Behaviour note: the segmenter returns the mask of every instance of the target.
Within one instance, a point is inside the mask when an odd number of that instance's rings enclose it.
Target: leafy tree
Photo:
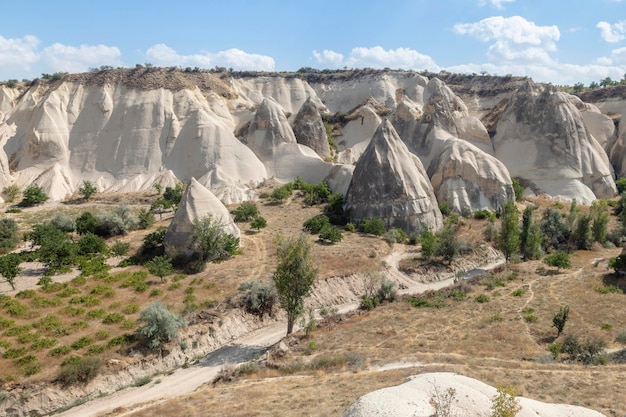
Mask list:
[[[515,201],[522,201],[523,198],[524,188],[521,184],[519,180],[515,178],[512,179],[512,184],[514,192],[515,197]]]
[[[163,199],[167,202],[169,202],[172,207],[177,208],[180,203],[184,190],[184,185],[178,182],[174,188],[170,187],[166,187],[166,188],[163,194]]]
[[[609,260],[608,266],[613,269],[614,269],[615,273],[618,273],[623,270],[626,269],[626,255],[618,255],[617,257],[611,258]]]
[[[26,188],[23,194],[23,199],[17,206],[24,207],[31,207],[43,203],[48,200],[48,196],[46,195],[44,191],[39,185],[33,184]]]
[[[575,246],[579,249],[587,250],[591,249],[593,241],[592,237],[591,222],[592,220],[590,215],[586,214],[581,214],[577,216],[575,228],[572,234],[572,239]]]
[[[21,272],[20,264],[22,260],[19,254],[14,253],[10,253],[0,257],[0,273],[6,280],[11,286],[14,291],[15,289],[15,279]]]
[[[566,323],[569,317],[569,313],[570,309],[568,305],[564,307],[560,307],[558,312],[554,313],[552,321],[553,325],[557,330],[557,339],[561,335],[564,329]]]
[[[156,183],[152,185],[154,186],[156,193],[157,191],[157,195],[161,195],[162,191],[162,185],[160,183]]]
[[[324,212],[328,217],[331,224],[343,226],[348,222],[348,215],[343,207],[344,203],[343,196],[340,194],[332,193],[328,198],[328,203],[325,208]]]
[[[20,187],[16,184],[12,184],[3,188],[2,193],[2,194],[6,196],[5,202],[10,203],[14,202],[17,197],[20,193],[21,191]]]
[[[113,243],[113,244],[110,249],[111,254],[114,256],[125,256],[128,252],[130,248],[130,243],[118,240]]]
[[[6,218],[2,218],[0,221],[0,253],[6,253],[14,249],[17,244],[19,240],[18,235],[18,228],[17,224],[14,219]]]
[[[157,255],[157,256],[162,254],[164,249],[163,246],[164,240],[167,230],[167,228],[161,226],[154,231],[144,236],[142,247],[142,252],[145,254]]]
[[[164,256],[157,256],[148,261],[145,265],[151,274],[159,277],[162,283],[164,277],[171,274],[173,271],[173,267],[170,259]]]
[[[419,242],[421,245],[421,257],[425,260],[429,260],[435,253],[437,245],[437,235],[432,232],[426,228],[420,234],[419,238]]]
[[[237,253],[239,246],[239,239],[231,235],[224,232],[222,224],[216,219],[209,215],[193,221],[191,236],[192,246],[194,250],[204,262],[218,261],[229,258]]]
[[[311,244],[306,237],[302,235],[296,238],[292,237],[290,238],[278,237],[277,242],[277,252],[278,264],[273,279],[278,295],[278,299],[281,307],[285,309],[287,313],[287,335],[291,334],[296,320],[302,313],[304,309],[304,298],[310,294],[312,286],[317,276],[318,272],[310,255]]]
[[[185,325],[185,321],[177,314],[170,312],[167,307],[158,301],[150,304],[144,309],[140,313],[139,319],[137,321],[140,326],[137,330],[136,333],[140,340],[143,340],[146,346],[151,349],[161,348],[162,344],[178,337],[178,330]]]
[[[248,201],[244,201],[240,206],[230,212],[234,216],[233,219],[236,222],[247,222],[253,219],[259,215],[258,207],[254,202]]]
[[[571,260],[569,254],[565,252],[560,251],[552,254],[548,255],[544,258],[544,263],[552,267],[556,267],[558,272],[562,268],[566,269],[571,268]]]
[[[159,214],[160,218],[161,221],[163,212],[173,207],[172,206],[171,202],[168,201],[163,198],[158,198],[151,204],[150,211],[155,211]]]
[[[549,207],[544,213],[542,220],[540,224],[544,247],[547,253],[553,250],[562,250],[566,248],[570,238],[570,229],[564,220],[562,215],[559,211]]]
[[[448,222],[445,228],[438,233],[435,254],[437,256],[441,256],[446,263],[451,264],[454,259],[457,255],[459,250],[457,235],[458,230],[457,225],[452,222]]]
[[[501,229],[498,241],[500,250],[504,253],[507,262],[510,260],[511,256],[515,254],[519,247],[518,214],[518,210],[514,202],[509,201],[504,207],[501,217]]]
[[[291,184],[287,184],[280,187],[275,188],[272,193],[271,196],[272,201],[280,203],[289,198],[292,192],[292,188]]]
[[[83,182],[81,186],[78,191],[80,195],[85,199],[83,200],[89,200],[92,196],[98,192],[98,190],[96,186],[91,182],[87,180],[83,180]]]
[[[320,232],[319,236],[319,240],[323,242],[327,242],[331,244],[337,243],[341,241],[343,237],[341,230],[338,228],[329,224],[324,226]]]
[[[590,214],[591,213],[592,220],[593,222],[591,228],[593,240],[602,244],[606,242],[608,234],[608,228],[609,216],[607,212],[607,202],[604,200],[597,200],[592,203]]]
[[[538,225],[532,220],[532,215],[535,208],[536,207],[528,206],[524,209],[523,215],[522,228],[520,235],[520,251],[524,260],[539,259],[541,252],[541,232]]]
[[[62,212],[55,215],[50,222],[51,224],[64,232],[69,233],[73,232],[75,229],[75,222],[70,216]]]
[[[383,220],[379,218],[373,218],[371,219],[366,219],[361,222],[359,226],[359,231],[366,234],[370,234],[378,236],[382,236],[386,230],[386,226]]]
[[[250,224],[250,227],[257,230],[257,233],[261,229],[267,227],[267,222],[265,218],[259,215],[257,215],[252,221]]]
[[[626,192],[626,177],[621,177],[615,180],[615,184],[617,188],[618,193],[621,195],[625,190]]]
[[[68,234],[49,224],[38,224],[33,227],[33,231],[28,234],[28,239],[33,241],[33,244],[38,245],[37,256],[40,262],[44,263],[48,269],[48,273],[54,273],[65,270],[75,263],[76,251],[76,247],[70,240]]]
[[[308,231],[312,234],[316,234],[320,232],[324,227],[330,225],[329,219],[325,214],[321,214],[313,217],[305,221],[303,224],[304,229]]]
[[[89,233],[95,233],[98,228],[98,221],[94,215],[90,212],[83,212],[75,221],[75,227],[78,234],[83,235]]]
[[[101,237],[96,235],[92,233],[86,233],[79,239],[77,243],[78,249],[78,254],[83,255],[102,253],[104,254],[108,252],[108,248],[104,241]]]

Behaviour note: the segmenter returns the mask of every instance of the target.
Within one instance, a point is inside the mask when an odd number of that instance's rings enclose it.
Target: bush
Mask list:
[[[72,360],[66,361],[62,365],[60,371],[56,379],[64,385],[73,385],[79,383],[85,384],[95,377],[98,373],[103,364],[102,360],[97,357],[89,356],[91,357],[73,357]]]
[[[98,221],[92,213],[88,212],[83,212],[75,221],[75,227],[78,234],[83,235],[89,233],[95,233],[98,227]]]
[[[515,178],[512,179],[512,184],[515,197],[515,200],[519,202],[523,200],[524,187],[521,185],[519,180]]]
[[[230,213],[234,216],[233,219],[236,222],[247,222],[251,220],[259,215],[258,206],[253,202],[249,201],[245,201],[237,208]]]
[[[293,188],[291,184],[286,184],[282,186],[274,189],[271,195],[271,200],[278,203],[282,203],[282,202],[290,197],[293,190]]]
[[[101,253],[105,255],[108,251],[108,248],[102,238],[92,233],[86,233],[79,239],[77,243],[78,247],[78,253],[82,255],[95,254]]]
[[[3,254],[13,250],[19,241],[18,232],[18,227],[16,222],[12,219],[6,218],[2,218],[0,221],[0,254]]]
[[[239,291],[244,291],[243,300],[245,307],[248,312],[257,316],[258,316],[261,320],[266,313],[272,316],[273,311],[273,307],[277,300],[277,295],[275,287],[270,284],[259,283],[257,280],[243,282],[239,287]]]
[[[439,209],[442,215],[446,216],[450,215],[451,211],[451,209],[448,203],[446,202],[441,202],[443,203],[439,203]]]
[[[481,294],[477,296],[476,296],[474,300],[479,303],[485,303],[489,302],[489,297],[485,294]]]
[[[544,259],[544,263],[548,265],[548,266],[557,267],[557,271],[562,268],[567,269],[571,268],[571,262],[569,254],[565,252],[558,252],[548,255]]]
[[[392,228],[385,233],[384,233],[383,237],[387,242],[392,243],[405,243],[407,240],[407,236],[403,229],[397,228]]]
[[[320,232],[319,236],[319,240],[323,242],[327,242],[328,243],[333,244],[337,243],[341,241],[343,237],[341,230],[338,228],[329,224],[323,227]]]
[[[145,265],[151,274],[159,277],[162,283],[164,277],[171,274],[173,271],[173,267],[170,259],[164,256],[157,256],[148,261]]]
[[[26,188],[23,194],[23,200],[17,205],[20,207],[31,207],[43,203],[48,200],[48,196],[47,196],[42,188],[38,185],[33,184]]]
[[[20,193],[21,192],[20,187],[16,184],[12,184],[12,185],[4,187],[2,191],[2,195],[6,196],[5,200],[8,204],[14,202],[17,197]]]
[[[626,192],[626,177],[621,177],[615,180],[615,184],[617,188],[618,194],[620,194],[624,193],[625,190]]]
[[[86,200],[89,200],[92,196],[98,192],[97,188],[94,184],[87,180],[83,180],[83,182],[81,186],[78,191],[81,196]]]
[[[143,209],[141,209],[138,214],[138,225],[140,229],[146,229],[153,225],[155,222],[155,218],[153,212],[149,210]]]
[[[254,218],[250,224],[250,227],[257,230],[257,232],[261,229],[267,227],[267,222],[265,218],[259,215]]]
[[[236,254],[239,247],[239,239],[229,234],[225,233],[222,226],[218,220],[209,215],[202,218],[194,220],[191,233],[192,248],[202,261],[207,262],[224,260]]]
[[[474,213],[474,218],[478,220],[484,220],[495,221],[496,219],[496,214],[487,209],[483,209],[475,212]]]
[[[113,244],[110,249],[111,254],[115,256],[125,256],[128,252],[130,249],[130,243],[117,240]]]
[[[145,309],[141,311],[138,321],[141,325],[137,330],[137,335],[148,348],[153,349],[159,348],[165,342],[175,339],[178,335],[178,329],[185,325],[184,320],[176,314],[169,311],[166,306],[157,301],[148,305]]]
[[[322,229],[326,226],[330,226],[330,222],[328,216],[321,214],[308,219],[303,224],[304,229],[308,231],[312,234],[316,234],[320,233]]]
[[[75,229],[75,221],[71,217],[64,213],[59,213],[54,216],[50,222],[55,227],[64,232],[69,233],[73,232]]]
[[[623,345],[626,346],[626,328],[617,333],[615,338],[615,342]]]
[[[366,219],[361,222],[359,226],[359,231],[366,234],[370,234],[378,236],[382,236],[386,230],[386,226],[383,220],[379,218],[374,218],[372,219]]]

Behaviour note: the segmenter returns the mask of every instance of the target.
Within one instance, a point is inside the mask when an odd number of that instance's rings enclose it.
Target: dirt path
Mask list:
[[[141,387],[130,387],[105,397],[98,398],[59,414],[63,417],[83,417],[109,415],[123,416],[144,407],[195,391],[200,386],[213,380],[225,364],[238,364],[251,360],[285,337],[286,322],[277,322],[233,341],[213,352],[191,367],[178,369],[170,374],[155,377],[153,381]],[[385,260],[387,264],[386,274],[391,279],[402,284],[401,294],[413,294],[445,287],[454,284],[454,274],[442,281],[430,283],[420,283],[403,274],[398,268],[399,261],[407,254],[406,246],[397,247]],[[358,303],[347,303],[335,306],[341,315],[358,308]],[[485,271],[500,266],[502,262],[498,261],[482,267]]]

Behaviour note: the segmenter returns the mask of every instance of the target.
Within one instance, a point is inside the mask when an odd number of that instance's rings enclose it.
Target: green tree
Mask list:
[[[79,235],[83,235],[89,233],[95,233],[98,228],[98,221],[94,215],[90,212],[83,212],[75,221],[75,226],[76,230]]]
[[[426,228],[420,234],[419,238],[419,242],[421,245],[421,256],[423,260],[429,260],[435,253],[437,245],[437,235],[433,233],[430,229]]]
[[[571,237],[576,248],[584,250],[588,250],[592,247],[593,239],[591,227],[592,219],[590,215],[586,214],[578,214],[574,229]]]
[[[24,207],[31,207],[43,203],[48,200],[48,196],[46,195],[44,191],[39,185],[33,184],[26,188],[23,194],[23,199],[17,206]]]
[[[166,187],[162,197],[166,202],[170,203],[170,206],[176,209],[180,203],[184,191],[184,187],[182,183],[177,183],[174,188],[170,187]]]
[[[296,320],[302,313],[304,309],[304,298],[310,294],[312,286],[317,276],[318,272],[310,255],[311,244],[305,236],[302,235],[296,238],[286,238],[279,236],[276,243],[278,263],[273,279],[278,295],[278,299],[281,307],[285,309],[287,313],[287,335],[291,334]]]
[[[158,301],[150,304],[144,309],[140,313],[139,319],[137,321],[140,326],[136,332],[139,339],[143,341],[146,346],[151,349],[156,349],[161,347],[163,343],[176,339],[180,328],[185,326],[185,321],[177,314],[170,312],[167,307]]]
[[[383,220],[379,218],[373,218],[371,219],[365,219],[360,223],[359,227],[359,231],[366,234],[370,234],[378,236],[382,236],[386,230],[386,226]]]
[[[591,213],[592,220],[593,222],[591,227],[593,240],[603,245],[606,242],[608,234],[608,228],[609,216],[607,210],[607,202],[604,200],[597,200],[592,203],[590,214]]]
[[[92,233],[86,233],[79,239],[77,243],[78,249],[78,254],[83,255],[87,255],[100,253],[105,254],[108,252],[108,248],[103,238]]]
[[[562,250],[566,248],[570,239],[570,230],[562,215],[559,211],[549,207],[544,213],[540,225],[544,248],[547,253],[553,250]]]
[[[92,196],[98,192],[98,190],[96,186],[91,182],[87,180],[83,180],[83,182],[81,186],[78,191],[80,195],[85,199],[83,200],[89,200]]]
[[[435,255],[442,257],[444,262],[446,262],[450,265],[454,259],[458,255],[459,247],[457,236],[458,230],[458,226],[452,222],[448,222],[444,228],[438,233],[436,243]]]
[[[519,247],[519,234],[518,225],[519,221],[518,214],[518,210],[514,202],[509,201],[504,207],[501,217],[501,229],[498,241],[499,247],[504,254],[507,262],[510,260],[511,256],[515,254]]]
[[[14,253],[10,253],[0,257],[0,273],[6,280],[11,286],[14,291],[15,289],[15,279],[21,272],[20,264],[22,260],[18,254]]]
[[[537,223],[533,222],[532,217],[535,207],[527,206],[524,210],[523,214],[522,227],[520,235],[520,250],[523,260],[539,259],[541,252],[541,232]]]
[[[153,213],[151,210],[141,209],[138,214],[138,218],[139,226],[142,229],[146,229],[153,225],[155,221],[155,218]]]
[[[610,258],[609,261],[608,266],[613,269],[616,274],[620,272],[621,271],[626,269],[626,255],[619,255],[616,257]]]
[[[14,219],[6,218],[2,218],[0,221],[0,253],[6,253],[14,249],[17,244],[19,240],[18,235],[18,228],[17,224]]]
[[[283,186],[274,189],[271,195],[271,200],[280,203],[289,198],[292,192],[291,187]]]
[[[564,307],[560,307],[558,312],[554,313],[552,321],[553,325],[557,330],[557,339],[561,335],[564,329],[566,323],[569,317],[570,306],[566,306]]]
[[[552,254],[548,255],[544,258],[544,263],[552,267],[556,267],[558,272],[562,268],[566,269],[571,268],[571,260],[569,254],[563,251],[559,251]]]
[[[236,254],[239,247],[239,239],[229,234],[225,233],[223,225],[216,219],[209,215],[193,221],[191,236],[192,248],[200,257],[205,262],[219,261],[230,257]]]
[[[617,188],[618,193],[621,195],[625,190],[626,192],[626,177],[621,177],[615,180],[615,184]]]
[[[252,221],[250,224],[250,227],[257,230],[257,233],[261,229],[267,227],[267,222],[265,218],[259,215],[257,215]]]
[[[513,177],[512,181],[512,185],[514,193],[515,199],[515,201],[522,201],[523,198],[524,188],[521,184],[519,180]]]
[[[164,277],[171,274],[173,271],[173,267],[170,259],[164,256],[156,256],[149,261],[144,264],[148,269],[151,274],[159,277],[162,283]]]

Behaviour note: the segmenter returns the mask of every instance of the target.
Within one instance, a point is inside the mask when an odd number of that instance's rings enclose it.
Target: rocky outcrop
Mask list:
[[[499,122],[493,141],[496,157],[506,165],[512,177],[519,177],[534,184],[542,192],[551,196],[577,200],[584,204],[589,204],[597,198],[609,198],[615,195],[616,190],[613,178],[613,171],[607,155],[600,144],[591,135],[585,125],[581,113],[572,102],[568,94],[554,91],[554,87],[537,85],[529,81],[514,96]]]
[[[192,179],[182,198],[179,206],[171,223],[167,230],[164,241],[166,253],[170,256],[189,253],[191,241],[190,235],[193,228],[193,223],[196,219],[200,219],[209,216],[220,224],[224,233],[230,234],[236,237],[240,237],[240,231],[233,221],[226,207],[206,188],[193,178]]]
[[[302,106],[295,118],[293,129],[297,142],[301,144],[309,147],[315,151],[320,157],[327,158],[331,156],[326,130],[319,111],[313,100],[310,97]]]
[[[439,203],[447,202],[452,209],[459,213],[470,212],[482,209],[497,211],[509,201],[513,201],[515,197],[510,176],[507,169],[502,162],[480,150],[466,141],[451,139],[444,144],[440,152],[432,161],[427,171]]]
[[[352,221],[358,223],[365,219],[380,218],[390,227],[398,227],[410,232],[418,232],[426,228],[436,230],[442,227],[442,217],[431,185],[421,162],[415,155],[411,154],[394,129],[390,122],[385,120],[377,130],[365,151],[357,162],[346,197],[346,205]]]
[[[358,108],[347,117],[349,120],[341,130],[341,135],[335,138],[337,146],[338,152],[337,160],[341,163],[346,164],[354,164],[360,157],[368,145],[370,140],[378,128],[382,120],[375,108],[376,103],[372,98],[366,104]]]
[[[281,181],[289,181],[298,176],[312,183],[319,183],[327,176],[331,168],[331,164],[325,163],[310,147],[299,145],[296,140],[295,136],[280,105],[271,99],[265,99],[260,105],[250,126],[244,141],[247,145],[265,165],[268,176],[272,176]]]
[[[457,374],[439,372],[441,373],[426,373],[410,377],[401,385],[371,392],[359,398],[342,416],[347,417],[367,417],[371,416],[388,417],[426,417],[437,415],[437,405],[441,409],[449,410],[450,415],[465,415],[472,416],[489,415],[491,411],[492,400],[497,394],[496,388],[474,379]],[[535,417],[539,416],[562,417],[604,417],[602,413],[582,407],[562,404],[550,404],[518,396],[516,400],[520,407],[520,411],[515,415],[519,417]],[[454,392],[452,398],[446,396],[447,392]]]

